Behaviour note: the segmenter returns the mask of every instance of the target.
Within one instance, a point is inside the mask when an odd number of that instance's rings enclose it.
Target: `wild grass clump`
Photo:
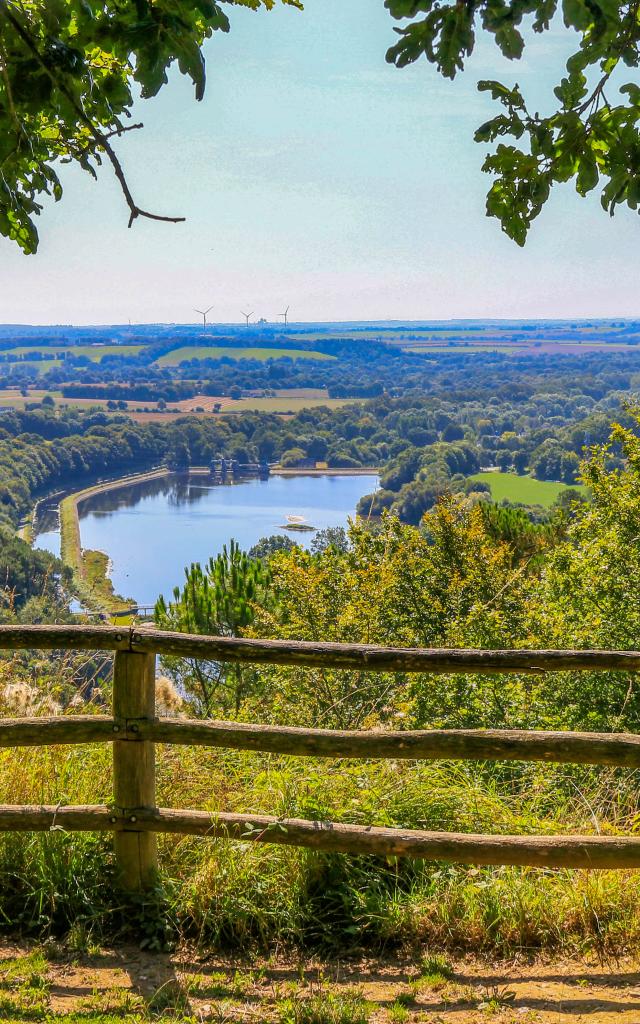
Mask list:
[[[367,1024],[370,1020],[370,1008],[361,993],[357,991],[333,993],[326,990],[308,995],[297,994],[281,1003],[277,1010],[277,1024]]]
[[[51,833],[0,836],[0,930],[63,937],[78,946],[120,936],[134,938],[149,949],[165,949],[186,936],[222,949],[266,949],[274,944],[320,949],[383,950],[399,946],[444,950],[461,949],[507,954],[517,949],[585,949],[622,952],[640,940],[640,871],[581,872],[518,868],[480,868],[376,858],[327,855],[273,845],[159,836],[161,875],[156,890],[140,898],[134,907],[117,892],[110,835]],[[577,771],[568,779],[567,770],[535,765],[526,778],[458,764],[317,762],[243,753],[159,747],[158,756],[159,803],[166,806],[267,813],[420,828],[513,833],[587,832],[632,830],[636,804],[635,775]],[[111,791],[110,750],[100,745],[0,751],[0,803],[108,803]],[[423,975],[446,974],[446,963],[432,957],[419,968]]]

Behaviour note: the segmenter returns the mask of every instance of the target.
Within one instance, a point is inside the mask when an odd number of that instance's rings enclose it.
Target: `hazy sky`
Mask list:
[[[631,316],[640,314],[637,264],[640,217],[622,208],[612,221],[601,209],[597,195],[582,201],[569,185],[558,190],[535,225],[524,252],[502,234],[498,222],[484,216],[484,198],[490,179],[479,171],[486,150],[472,141],[473,130],[492,113],[493,103],[474,89],[478,77],[504,77],[538,98],[540,110],[563,62],[563,32],[536,39],[524,62],[509,65],[487,46],[478,49],[466,73],[453,83],[441,79],[426,61],[400,72],[384,62],[393,27],[382,0],[305,0],[305,13],[286,8],[267,14],[232,10],[232,33],[218,34],[207,46],[208,85],[205,101],[195,104],[191,85],[176,75],[158,99],[139,103],[134,115],[145,123],[145,131],[122,140],[118,148],[138,202],[149,210],[188,217],[185,224],[173,226],[140,221],[128,232],[127,209],[107,165],[96,183],[79,169],[64,169],[65,194],[60,204],[49,204],[40,218],[41,247],[37,256],[25,257],[10,243],[0,238],[0,321],[30,323],[191,321],[193,306],[214,305],[213,318],[219,322],[239,321],[243,309],[271,319],[289,303],[293,320],[477,317]]]

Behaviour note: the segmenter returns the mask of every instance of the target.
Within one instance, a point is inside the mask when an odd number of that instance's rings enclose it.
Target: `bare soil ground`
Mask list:
[[[132,946],[69,956],[53,944],[42,947],[0,945],[0,1020],[59,1019],[71,1014],[90,1022],[116,1019],[145,1020],[159,1016],[181,1021],[279,1021],[287,1000],[319,996],[327,999],[356,992],[366,999],[366,1013],[371,1024],[480,1024],[492,1019],[501,1024],[557,1024],[572,1021],[598,1024],[638,1024],[640,1020],[640,961],[599,962],[595,960],[517,960],[506,963],[467,958],[450,961],[445,974],[421,971],[420,958],[349,961],[225,958],[187,947],[174,954],[144,953]],[[355,1018],[337,1016],[335,1020],[348,1022]]]

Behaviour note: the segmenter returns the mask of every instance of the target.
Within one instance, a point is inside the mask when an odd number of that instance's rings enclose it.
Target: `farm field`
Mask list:
[[[48,346],[40,348],[36,346],[21,346],[8,350],[11,355],[28,357],[37,352],[46,356],[52,353],[56,355],[66,355],[85,356],[95,362],[99,362],[105,356],[109,355],[132,356],[137,355],[145,347],[141,345],[72,345],[66,346],[61,345],[57,346]]]
[[[223,408],[216,414],[210,409],[203,412],[194,411],[196,407],[206,409],[205,404],[199,399],[191,399],[178,403],[171,403],[166,411],[158,411],[153,403],[144,403],[148,411],[136,411],[139,407],[133,405],[124,413],[137,422],[169,422],[188,415],[207,417],[213,415],[235,415],[249,411],[271,413],[283,415],[292,415],[304,409],[322,406],[332,409],[362,401],[361,399],[299,398],[276,397],[272,398],[250,398],[235,400],[225,397],[213,399],[208,398],[208,402],[219,402]]]
[[[403,351],[415,354],[458,353],[456,354],[499,353],[515,356],[534,355],[577,355],[587,350],[591,353],[597,351],[618,352],[635,350],[638,346],[614,342],[558,341],[535,340],[535,342],[518,344],[482,343],[453,342],[449,345],[433,344],[427,342],[402,346]]]
[[[279,389],[275,391],[276,397],[289,398],[329,398],[326,389],[322,388],[302,388]]]
[[[271,359],[284,358],[328,361],[337,358],[327,354],[299,349],[256,348],[208,346],[187,346],[174,349],[158,359],[155,365],[164,366],[176,366],[183,362],[194,359],[217,359],[225,357],[236,360],[249,359],[264,361]]]
[[[422,344],[410,345],[402,346],[402,350],[409,353],[420,354],[451,353],[449,352],[477,353],[498,352],[503,353],[512,354],[518,351],[518,346],[513,345],[487,344],[482,345],[461,343],[446,345],[424,343]]]
[[[12,408],[20,410],[24,410],[28,405],[41,402],[44,397],[48,395],[52,397],[59,408],[77,408],[85,410],[92,408],[106,408],[106,401],[101,399],[77,398],[65,398],[61,392],[38,389],[29,389],[27,396],[23,396],[17,388],[0,389],[0,408]]]
[[[348,328],[329,328],[325,331],[315,328],[297,330],[280,338],[292,341],[312,343],[322,340],[378,341],[393,345],[413,354],[456,352],[462,354],[497,352],[512,355],[575,355],[587,348],[590,352],[603,351],[630,351],[638,345],[638,336],[619,324],[605,323],[598,324],[544,323],[536,324],[535,331],[524,330],[521,323],[505,321],[504,323],[491,323],[467,326],[454,324],[421,326],[371,327],[360,329]]]
[[[118,415],[128,415],[137,422],[169,422],[186,415],[207,416],[214,414],[216,405],[221,406],[220,415],[252,411],[292,414],[304,409],[322,406],[336,408],[362,401],[361,399],[330,399],[322,389],[292,389],[290,393],[283,389],[274,397],[250,397],[234,400],[226,396],[197,395],[187,399],[168,403],[167,410],[158,410],[156,402],[129,401],[127,410],[117,410]],[[99,398],[76,398],[64,397],[61,392],[30,388],[25,398],[17,387],[0,390],[0,408],[12,408],[23,410],[28,405],[41,402],[45,396],[50,395],[59,408],[76,408],[86,410],[93,408],[107,409],[107,400]]]
[[[403,329],[374,328],[360,330],[354,329],[318,331],[312,329],[308,332],[302,331],[286,335],[287,339],[293,341],[311,341],[327,339],[336,339],[402,341],[411,340],[419,341],[423,340],[432,342],[445,341],[450,338],[458,341],[467,338],[474,340],[485,338],[494,339],[503,333],[499,330],[488,333],[486,329],[479,328],[466,330],[457,329],[446,329],[441,331],[431,327],[422,329],[418,327],[414,328],[408,326]],[[514,329],[509,329],[506,333],[511,337]]]
[[[550,507],[562,491],[571,488],[586,494],[588,489],[582,484],[567,485],[561,482],[547,481],[542,481],[526,475],[522,476],[510,472],[488,471],[475,474],[469,478],[490,485],[492,500],[499,503],[504,500],[526,504],[537,504],[546,507]]]
[[[53,368],[60,365],[60,361],[52,358],[51,359],[33,360],[23,359],[16,362],[4,363],[0,364],[0,370],[3,375],[11,375],[16,372],[26,368],[40,376],[46,373]]]
[[[295,413],[303,409],[325,406],[331,409],[353,404],[364,400],[355,398],[339,399],[333,399],[326,397],[311,398],[289,397],[280,396],[273,398],[245,398],[228,403],[223,410],[224,413],[233,413],[247,411],[255,411],[279,413]]]
[[[57,403],[61,398],[60,392],[52,392],[44,390],[34,389],[29,390],[26,397],[21,394],[19,388],[6,388],[0,390],[0,408],[7,408],[24,409],[27,404],[41,401],[49,393]]]

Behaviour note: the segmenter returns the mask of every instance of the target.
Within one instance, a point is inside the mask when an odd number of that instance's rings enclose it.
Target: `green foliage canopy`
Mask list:
[[[299,8],[299,0],[75,0],[0,0],[0,232],[29,253],[37,251],[38,235],[33,219],[41,210],[39,198],[45,193],[59,200],[63,190],[54,164],[74,161],[93,175],[105,158],[111,163],[129,208],[129,226],[139,217],[176,221],[184,218],[153,214],[141,208],[134,199],[111,140],[141,125],[126,124],[137,90],[144,99],[156,95],[167,82],[168,69],[174,64],[194,82],[196,100],[203,97],[206,78],[201,46],[215,31],[229,31],[228,7],[273,8],[278,1]]]
[[[155,96],[167,81],[168,68],[174,64],[194,82],[196,99],[203,97],[206,79],[202,45],[215,31],[229,31],[228,7],[273,8],[278,2],[301,9],[303,0],[0,0],[0,232],[18,243],[27,254],[37,251],[38,236],[34,221],[43,193],[59,199],[62,191],[55,163],[75,161],[92,175],[106,157],[122,188],[132,224],[138,217],[175,221],[183,218],[142,210],[133,195],[111,140],[141,125],[127,124],[136,91],[144,98]],[[581,196],[601,185],[602,206],[612,214],[621,202],[636,210],[640,201],[640,85],[626,79],[625,69],[639,66],[640,26],[637,2],[616,3],[611,0],[563,0],[561,10],[565,28],[576,32],[580,40],[554,93],[553,109],[546,117],[530,110],[519,86],[485,80],[478,84],[505,108],[476,131],[476,141],[498,143],[485,160],[484,170],[495,176],[487,198],[487,214],[499,218],[504,231],[521,246],[555,184],[572,180]],[[402,68],[424,56],[445,76],[453,78],[473,51],[478,31],[490,34],[504,57],[519,59],[526,45],[522,29],[526,20],[537,34],[548,30],[559,6],[556,0],[472,0],[442,3],[431,0],[384,0],[392,17],[403,23],[386,59]]]
[[[577,192],[584,196],[602,183],[601,202],[612,216],[617,205],[624,203],[636,211],[640,202],[640,85],[626,80],[628,68],[637,69],[639,60],[640,22],[638,3],[606,0],[532,0],[471,0],[441,3],[433,0],[384,0],[393,18],[410,22],[397,30],[400,38],[387,54],[387,59],[401,68],[425,56],[445,76],[453,79],[473,50],[479,30],[491,36],[505,58],[520,59],[526,43],[521,29],[527,19],[535,33],[547,32],[559,8],[566,28],[579,36],[577,48],[567,61],[566,74],[555,88],[552,112],[546,116],[530,110],[518,85],[511,86],[495,81],[479,81],[479,90],[488,92],[505,109],[476,130],[475,141],[497,143],[495,150],[487,156],[483,169],[496,177],[487,197],[487,215],[497,217],[507,235],[523,246],[532,221],[540,213],[554,184],[574,180]],[[500,140],[513,139],[512,145]]]

